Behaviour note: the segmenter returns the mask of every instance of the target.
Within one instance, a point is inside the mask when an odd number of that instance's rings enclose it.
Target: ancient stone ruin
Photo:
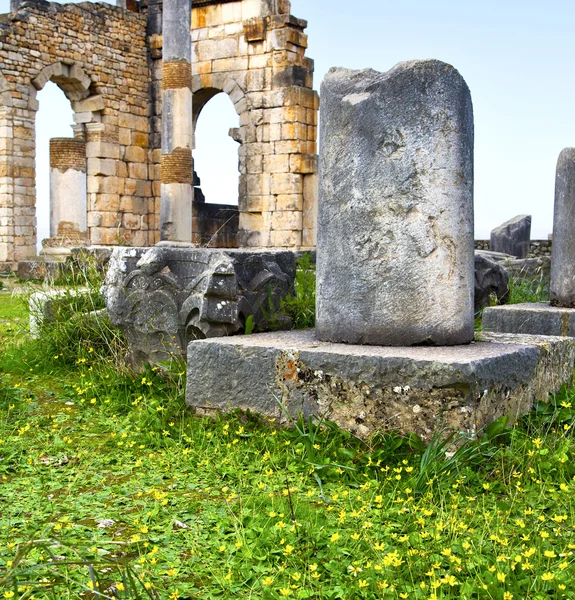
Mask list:
[[[261,331],[270,328],[290,328],[291,320],[287,317],[278,317],[281,300],[293,292],[296,270],[296,254],[290,251],[237,249],[233,250],[177,247],[162,245],[154,248],[116,248],[112,254],[103,290],[111,322],[121,328],[126,335],[135,367],[150,363],[155,364],[175,358],[185,357],[188,344],[193,340],[225,336],[245,331],[247,321],[251,318],[251,328]]]
[[[62,5],[41,0],[12,0],[10,14],[0,16],[0,270],[16,270],[18,263],[36,259],[35,118],[39,105],[35,95],[50,81],[56,83],[72,104],[75,119],[70,139],[52,141],[52,218],[50,239],[44,245],[53,256],[57,248],[82,245],[147,247],[162,240],[214,247],[314,248],[317,183],[316,133],[319,98],[312,88],[313,62],[305,56],[307,22],[291,15],[289,0],[203,0],[192,3],[188,0],[125,0],[116,5],[87,3]],[[238,145],[240,179],[238,206],[217,205],[203,198],[193,179],[194,132],[200,113],[207,102],[219,92],[230,96],[241,124],[232,134]]]
[[[530,249],[531,233],[531,216],[527,215],[518,215],[495,228],[491,233],[489,249],[494,252],[501,252],[515,257],[521,259],[527,258]]]
[[[201,413],[240,408],[256,411],[285,422],[289,413],[322,416],[361,436],[388,429],[417,433],[427,440],[442,425],[472,434],[495,418],[506,415],[512,420],[531,409],[533,402],[572,379],[575,356],[575,341],[562,338],[492,334],[473,339],[473,250],[472,227],[473,153],[473,119],[469,90],[456,69],[438,61],[415,61],[398,65],[389,72],[332,70],[322,85],[319,208],[318,233],[317,330],[261,334],[198,341],[188,344],[187,403]],[[427,268],[433,273],[435,286],[430,281]]]
[[[553,251],[551,259],[550,303],[525,303],[506,306],[499,306],[486,309],[483,316],[483,326],[486,330],[510,333],[527,333],[531,334],[575,337],[575,239],[572,228],[575,217],[575,148],[566,148],[560,154],[557,165],[556,176],[553,234]]]

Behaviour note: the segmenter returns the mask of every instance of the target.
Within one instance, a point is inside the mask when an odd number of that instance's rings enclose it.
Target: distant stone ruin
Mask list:
[[[61,5],[40,0],[12,0],[10,14],[0,15],[0,270],[16,270],[18,262],[36,259],[36,226],[35,119],[39,105],[35,95],[50,81],[56,83],[73,105],[74,119],[69,145],[83,162],[72,177],[69,165],[60,164],[64,142],[53,141],[53,180],[51,235],[44,247],[52,250],[72,245],[151,246],[162,240],[206,246],[273,247],[294,249],[314,247],[317,186],[316,130],[319,99],[312,86],[313,62],[304,55],[307,46],[306,21],[291,16],[289,0],[216,0],[198,1],[182,0],[127,0],[115,5],[86,3]],[[194,130],[205,103],[220,92],[230,96],[241,123],[232,133],[238,147],[240,178],[238,206],[213,205],[196,194],[193,175]]]

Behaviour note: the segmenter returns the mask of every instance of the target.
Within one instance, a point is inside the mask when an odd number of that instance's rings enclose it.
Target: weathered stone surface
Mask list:
[[[332,69],[323,81],[321,95],[321,143],[318,224],[317,334],[319,339],[351,343],[407,346],[469,343],[473,338],[473,112],[469,88],[454,67],[436,60],[401,63],[386,73]]]
[[[483,314],[482,323],[484,330],[496,332],[553,336],[564,336],[575,337],[575,309],[552,306],[546,303],[523,303],[511,305],[486,308]]]
[[[474,309],[476,313],[483,308],[489,306],[492,298],[496,298],[498,302],[502,303],[506,302],[509,292],[509,276],[505,268],[499,263],[489,257],[488,254],[481,251],[475,251],[475,292]]]
[[[502,224],[491,232],[490,243],[490,250],[509,254],[518,258],[525,258],[529,255],[531,228],[531,216],[527,215],[519,215]]]
[[[556,178],[553,235],[553,251],[551,263],[551,275],[550,300],[553,305],[569,307],[575,307],[575,232],[572,227],[575,222],[575,148],[566,148],[560,154],[557,165]]]
[[[185,355],[187,345],[191,340],[230,335],[242,329],[247,318],[252,314],[255,326],[260,329],[290,326],[289,319],[276,319],[273,314],[281,299],[293,291],[296,268],[296,254],[288,251],[226,250],[198,248],[182,245],[163,246],[151,248],[117,248],[113,251],[103,289],[111,322],[122,328],[127,337],[135,363],[149,362],[154,363]]]
[[[295,417],[300,412],[327,418],[355,434],[364,437],[376,431],[395,430],[416,433],[429,440],[435,429],[443,425],[471,433],[502,415],[509,415],[512,422],[520,415],[530,410],[535,400],[545,400],[549,393],[572,381],[575,358],[575,340],[564,338],[486,334],[478,342],[465,346],[433,348],[396,348],[335,344],[318,341],[312,331],[295,331],[194,342],[188,346],[188,374],[186,402],[198,411],[208,413],[238,408],[251,410],[287,422],[277,400]]]

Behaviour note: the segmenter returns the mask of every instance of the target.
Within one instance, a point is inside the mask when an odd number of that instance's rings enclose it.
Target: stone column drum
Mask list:
[[[385,74],[371,70],[354,71],[337,68],[330,70],[321,87],[321,137],[317,256],[317,337],[323,341],[393,346],[466,344],[474,338],[473,113],[470,91],[456,68],[436,60],[402,62]]]
[[[191,0],[170,0],[163,3],[163,56],[162,79],[162,139],[161,174],[160,239],[164,241],[192,242],[192,148],[191,34]]]
[[[87,236],[87,189],[86,166],[86,142],[80,139],[68,138],[52,138],[50,142],[50,238],[58,240],[58,245],[66,245],[66,237],[73,241]]]
[[[554,210],[553,243],[551,265],[550,301],[552,305],[571,308],[575,308],[575,233],[573,228],[575,221],[575,148],[566,148],[560,154],[557,165]]]

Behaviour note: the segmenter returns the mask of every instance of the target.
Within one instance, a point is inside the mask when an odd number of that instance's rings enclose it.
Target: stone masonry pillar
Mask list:
[[[50,142],[50,240],[46,240],[44,245],[48,247],[58,246],[63,247],[77,245],[86,242],[87,234],[87,196],[86,173],[86,144],[84,140],[72,138],[52,138]]]
[[[386,73],[332,69],[324,79],[321,90],[321,135],[317,249],[317,337],[323,341],[392,346],[468,344],[474,338],[473,115],[470,91],[456,68],[436,60],[403,62]]]
[[[162,241],[191,242],[192,238],[192,137],[191,44],[191,0],[165,0],[163,4],[163,56],[162,79],[162,134],[161,179],[160,235]]]
[[[575,148],[566,148],[561,152],[557,163],[552,246],[550,296],[551,305],[575,308],[575,235],[573,231],[573,224],[575,220]]]

